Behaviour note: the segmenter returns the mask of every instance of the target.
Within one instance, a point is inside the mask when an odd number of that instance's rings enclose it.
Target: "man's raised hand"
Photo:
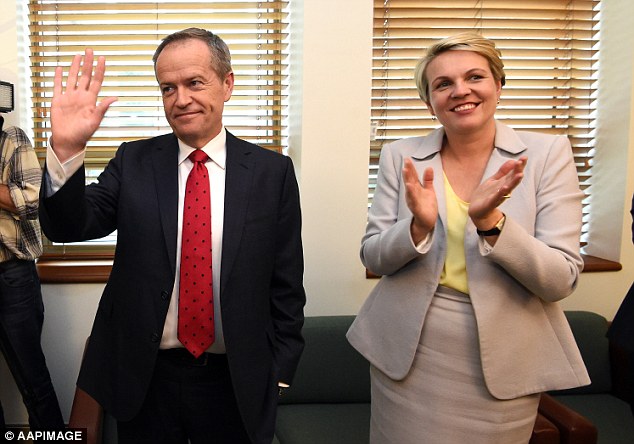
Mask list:
[[[105,70],[105,58],[100,55],[93,73],[93,63],[94,57],[92,49],[87,48],[83,57],[79,54],[75,55],[71,64],[64,89],[63,84],[63,69],[58,66],[55,71],[53,94],[51,105],[51,128],[52,134],[51,145],[61,163],[84,149],[88,141],[98,129],[109,106],[116,101],[117,97],[107,97],[97,104],[97,99],[103,82]]]

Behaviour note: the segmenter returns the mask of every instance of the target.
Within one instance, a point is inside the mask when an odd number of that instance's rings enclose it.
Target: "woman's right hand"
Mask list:
[[[53,94],[51,105],[51,145],[59,160],[63,162],[84,149],[88,141],[99,127],[107,109],[117,99],[113,97],[106,98],[97,104],[97,98],[102,86],[105,70],[105,57],[99,57],[93,75],[93,49],[87,48],[82,61],[82,55],[75,55],[66,80],[66,87],[64,92],[62,68],[58,66],[55,72]]]
[[[416,245],[424,240],[428,234],[432,231],[436,223],[438,212],[438,206],[435,191],[433,186],[434,172],[432,168],[426,168],[423,174],[422,183],[418,178],[418,174],[411,159],[407,158],[404,160],[403,175],[403,180],[405,187],[405,196],[407,205],[412,213],[413,217],[410,230],[411,230],[412,239]]]

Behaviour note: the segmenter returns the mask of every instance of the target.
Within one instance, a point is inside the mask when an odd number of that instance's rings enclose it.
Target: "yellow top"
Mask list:
[[[443,172],[446,199],[447,217],[447,253],[442,273],[440,279],[440,284],[444,286],[449,287],[466,294],[469,293],[468,286],[465,255],[464,242],[465,227],[468,219],[468,213],[469,203],[462,200],[455,194],[447,178]]]

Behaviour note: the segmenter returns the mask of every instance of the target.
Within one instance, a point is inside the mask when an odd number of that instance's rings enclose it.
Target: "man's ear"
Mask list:
[[[234,85],[234,75],[233,71],[230,71],[225,77],[224,81],[223,81],[225,93],[224,100],[226,102],[230,99],[233,91]]]

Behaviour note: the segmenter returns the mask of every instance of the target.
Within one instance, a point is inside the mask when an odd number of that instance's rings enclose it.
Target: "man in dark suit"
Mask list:
[[[626,351],[630,372],[628,380],[630,390],[629,401],[633,415],[634,413],[634,283],[633,283],[620,306],[608,331],[608,338]],[[631,208],[632,226],[632,242],[634,245],[634,195],[633,195]]]
[[[95,103],[104,77],[105,61],[101,56],[93,72],[93,53],[87,48],[84,57],[75,56],[63,89],[61,68],[56,71],[51,111],[52,134],[39,213],[45,234],[53,241],[70,242],[102,237],[117,229],[117,244],[112,272],[101,299],[77,384],[118,420],[119,443],[271,443],[279,390],[291,383],[303,346],[301,331],[305,301],[299,196],[291,159],[238,139],[223,128],[222,109],[232,93],[234,81],[228,48],[220,38],[205,30],[191,28],[166,37],[154,54],[155,73],[162,93],[165,114],[174,133],[123,144],[94,185],[84,186],[83,154],[87,142],[98,127],[114,97]],[[206,172],[201,182],[209,186],[211,213],[202,220],[212,245],[200,246],[211,258],[212,280],[201,285],[209,298],[200,309],[213,311],[197,338],[204,337],[198,350],[180,335],[186,309],[179,305],[185,297],[186,268],[191,266],[186,244],[185,226],[195,218],[187,215],[185,189],[189,192],[188,176],[200,167]],[[203,160],[188,156],[203,150]]]

